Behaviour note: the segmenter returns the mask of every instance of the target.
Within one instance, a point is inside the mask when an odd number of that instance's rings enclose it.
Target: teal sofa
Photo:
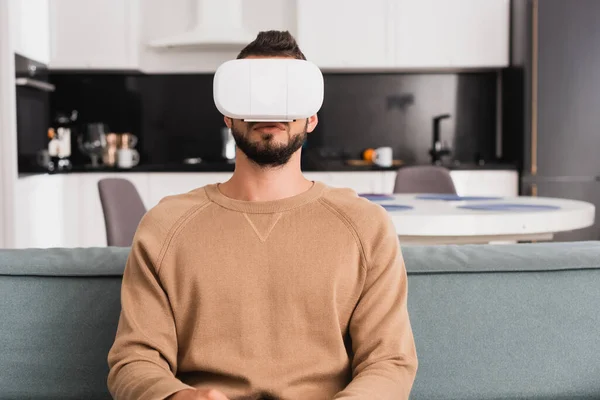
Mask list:
[[[411,399],[428,400],[445,399],[600,399],[600,242],[404,247],[403,251],[409,275],[409,307],[420,364]],[[106,356],[114,338],[120,309],[119,297],[121,277],[128,252],[128,248],[93,248],[85,249],[0,250],[0,344],[0,399],[111,399],[106,387],[107,368]]]

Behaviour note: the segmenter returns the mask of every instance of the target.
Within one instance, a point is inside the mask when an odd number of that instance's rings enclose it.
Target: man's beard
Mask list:
[[[252,161],[261,167],[268,168],[278,167],[287,164],[291,157],[297,150],[301,148],[307,136],[308,119],[302,132],[292,135],[289,129],[289,124],[287,132],[288,140],[287,144],[278,143],[274,141],[274,135],[269,133],[261,134],[260,140],[250,141],[249,134],[256,123],[247,123],[247,132],[243,132],[236,128],[235,124],[232,124],[232,134],[238,148]]]

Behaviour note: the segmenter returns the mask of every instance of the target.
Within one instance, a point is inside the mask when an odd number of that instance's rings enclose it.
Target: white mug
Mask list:
[[[139,163],[140,157],[138,151],[134,149],[128,148],[123,148],[118,150],[117,155],[117,164],[119,168],[131,168]]]
[[[381,147],[374,150],[373,161],[377,165],[383,167],[391,167],[393,163],[393,151],[391,147]]]

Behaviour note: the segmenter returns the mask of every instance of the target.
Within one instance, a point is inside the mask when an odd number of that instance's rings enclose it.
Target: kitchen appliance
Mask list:
[[[99,162],[107,145],[106,136],[110,131],[107,124],[99,122],[85,124],[83,130],[78,137],[78,144],[81,152],[90,157],[92,163],[87,166],[93,168],[97,168],[101,166]]]
[[[235,161],[236,146],[234,138],[231,129],[227,127],[223,127],[221,130],[222,146],[222,158],[230,162]]]
[[[225,49],[230,48],[236,51],[255,39],[256,33],[247,29],[244,22],[244,0],[196,0],[192,3],[195,9],[196,20],[194,26],[190,30],[170,36],[156,39],[150,42],[150,46],[158,48],[184,47],[207,48],[212,49],[216,46]]]
[[[517,70],[507,71],[504,93],[525,93],[525,101],[506,101],[505,118],[513,129],[525,126],[524,137],[515,135],[513,140],[505,142],[505,150],[520,149],[523,161],[522,184],[521,192],[525,195],[562,198],[585,201],[594,204],[596,208],[596,223],[588,228],[556,234],[554,240],[561,241],[600,240],[600,225],[597,218],[600,205],[600,114],[600,80],[598,76],[598,61],[600,57],[600,26],[594,16],[600,15],[600,2],[593,1],[573,2],[558,0],[536,1],[520,21],[532,31],[532,47],[527,51],[527,46],[522,48],[523,56],[519,55],[519,59],[528,60],[522,73]],[[506,130],[507,140],[512,138]]]
[[[48,144],[48,152],[53,161],[53,170],[61,171],[64,170],[70,170],[72,166],[70,158],[72,154],[71,149],[71,139],[74,129],[74,125],[77,120],[78,116],[77,110],[73,110],[69,115],[62,113],[57,114],[55,121],[56,121],[56,126],[48,130],[48,139],[50,140]]]
[[[55,90],[55,86],[49,82],[48,69],[46,65],[15,53],[16,112],[17,116],[17,132],[18,166],[20,172],[26,172],[40,168],[38,161],[40,157],[40,152],[48,149],[48,130],[50,123],[50,112],[49,93]]]

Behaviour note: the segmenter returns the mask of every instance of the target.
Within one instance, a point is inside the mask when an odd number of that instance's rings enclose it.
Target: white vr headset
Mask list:
[[[322,107],[324,92],[324,85],[322,73],[316,65],[308,61],[295,59],[237,59],[223,63],[217,70],[214,76],[213,87],[213,96],[216,107],[223,115],[231,118],[251,121],[272,122],[270,121],[287,122],[307,118],[315,114]]]

